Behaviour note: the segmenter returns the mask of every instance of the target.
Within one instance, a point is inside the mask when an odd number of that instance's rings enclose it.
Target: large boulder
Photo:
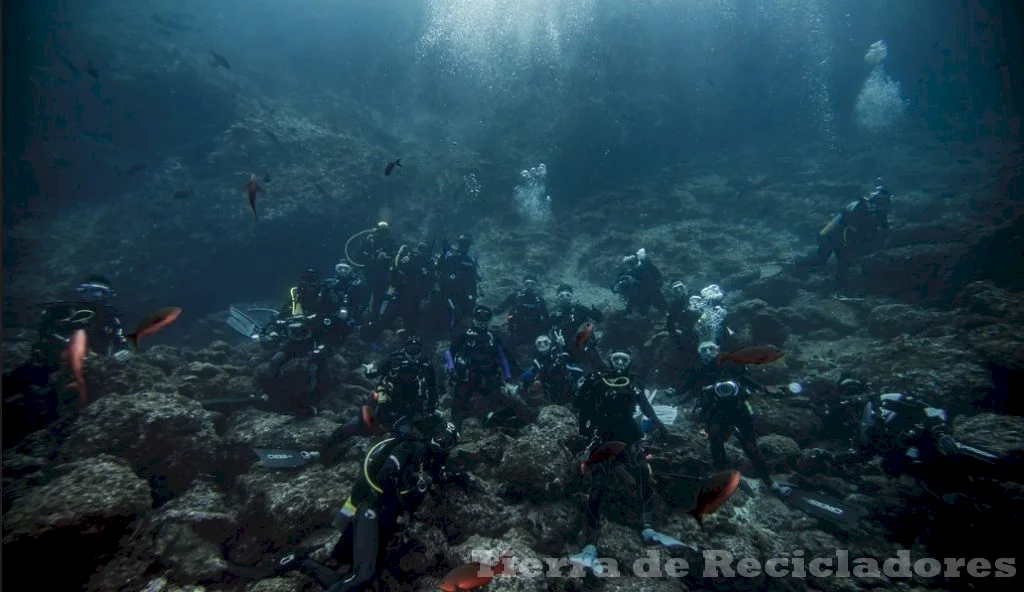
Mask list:
[[[955,296],[957,287],[953,280],[956,267],[966,251],[966,243],[936,243],[910,245],[883,250],[867,255],[862,261],[863,279],[860,285],[867,293],[884,296],[888,296],[915,303],[947,303]]]
[[[557,499],[564,493],[567,477],[571,472],[572,458],[567,447],[568,442],[578,431],[576,420],[571,411],[564,407],[553,405],[542,408],[536,423],[526,427],[516,442],[505,450],[497,474],[506,496],[514,500],[540,501]],[[543,462],[536,461],[543,458]]]
[[[16,500],[4,517],[4,535],[5,581],[30,582],[45,576],[46,586],[55,590],[81,589],[97,566],[119,554],[122,538],[133,530],[139,518],[149,512],[153,502],[148,484],[142,479],[121,459],[103,453],[92,458],[66,464],[56,468],[52,481],[33,489]],[[41,557],[60,558],[60,568],[41,574],[37,570]]]
[[[213,414],[194,401],[178,395],[142,392],[132,395],[119,395],[104,397],[84,409],[61,449],[61,454],[72,460],[83,459],[102,453],[108,453],[125,459],[134,470],[149,480],[160,497],[170,497],[183,490],[200,474],[214,471],[218,465],[220,440],[214,428]]]

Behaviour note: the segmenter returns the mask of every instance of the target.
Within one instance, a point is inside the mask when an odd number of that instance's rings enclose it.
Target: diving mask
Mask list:
[[[334,270],[337,277],[341,278],[345,278],[349,276],[352,272],[352,267],[348,264],[343,262],[335,265]]]
[[[552,346],[552,342],[550,338],[545,335],[541,335],[536,338],[535,342],[535,346],[538,352],[542,354],[546,354],[551,350]]]
[[[617,371],[624,372],[629,368],[631,362],[631,358],[628,353],[622,352],[615,352],[611,354],[610,359],[611,366]]]
[[[96,300],[102,300],[114,298],[117,294],[110,286],[94,282],[85,282],[78,286],[77,290],[79,294],[89,299]]]
[[[572,296],[572,292],[568,291],[562,291],[557,294],[558,301],[562,303],[567,303],[571,302]]]
[[[720,349],[716,343],[708,341],[704,341],[698,347],[698,353],[701,359],[705,363],[709,363],[717,359]]]

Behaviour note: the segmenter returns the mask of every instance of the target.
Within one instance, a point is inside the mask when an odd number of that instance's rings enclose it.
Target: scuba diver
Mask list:
[[[652,422],[658,434],[664,437],[669,433],[649,402],[639,376],[630,373],[631,357],[625,352],[618,351],[611,354],[609,369],[592,372],[582,380],[576,398],[580,435],[591,438],[590,443],[578,457],[585,464],[598,455],[609,442],[625,443],[625,449],[593,466],[593,478],[584,509],[584,547],[581,553],[570,556],[570,560],[599,574],[604,569],[597,560],[598,554],[597,546],[600,529],[600,510],[604,494],[613,482],[613,468],[623,465],[636,480],[640,491],[639,497],[641,521],[640,538],[644,544],[659,544],[669,547],[684,545],[680,541],[654,530],[652,524],[653,490],[651,486],[652,475],[643,446],[644,434],[634,415],[637,405]]]
[[[530,368],[521,375],[521,391],[528,392],[531,399],[545,399],[551,403],[565,405],[572,404],[575,388],[579,380],[584,374],[584,370],[574,365],[569,354],[556,348],[548,335],[539,335],[535,341],[536,354],[533,359]],[[533,406],[540,407],[539,402]]]
[[[334,524],[343,533],[329,554],[332,561],[352,569],[346,574],[308,558],[317,547],[292,552],[275,561],[271,573],[257,573],[253,570],[232,565],[228,571],[256,578],[269,577],[296,570],[312,578],[329,592],[355,592],[365,590],[372,586],[384,564],[389,543],[398,532],[403,517],[412,518],[428,494],[440,486],[455,485],[467,490],[473,487],[474,479],[467,473],[457,473],[446,470],[445,464],[452,449],[458,444],[459,433],[454,424],[437,415],[430,415],[404,434],[397,434],[376,444],[367,453],[362,464],[363,470],[350,495],[336,516]]]
[[[455,247],[446,245],[438,262],[437,269],[440,296],[449,310],[449,331],[454,334],[459,330],[459,326],[472,312],[479,296],[483,296],[483,292],[479,287],[479,275],[476,257],[469,252],[472,240],[469,235],[463,234],[458,237]]]
[[[360,322],[365,314],[370,296],[366,282],[361,273],[353,268],[348,262],[342,261],[334,266],[334,277],[327,279],[324,284],[330,295],[332,305],[342,306],[347,309],[352,320]]]
[[[670,336],[678,345],[679,358],[677,359],[679,374],[676,380],[680,392],[697,391],[722,380],[729,380],[745,375],[745,369],[732,362],[719,359],[719,353],[724,349],[730,351],[739,347],[739,341],[725,323],[729,311],[719,304],[725,296],[719,285],[711,284],[701,290],[699,294],[690,297],[685,311],[679,311],[681,294],[685,294],[685,287],[673,289],[673,307],[666,317],[666,326],[671,327]],[[682,283],[675,281],[674,286]]]
[[[531,342],[537,335],[547,333],[550,325],[546,302],[536,289],[538,278],[532,274],[527,274],[523,280],[523,287],[507,296],[495,310],[499,312],[508,311],[507,323],[508,333],[508,338],[505,343],[506,349],[515,356],[515,351],[519,345]]]
[[[349,239],[350,241],[358,236],[362,237],[356,248],[358,256],[366,270],[365,273],[367,289],[369,311],[368,320],[375,323],[378,319],[388,294],[391,268],[398,250],[397,243],[391,234],[390,227],[386,221],[380,221],[375,228],[358,233]]]
[[[412,335],[400,349],[392,352],[376,365],[372,363],[363,366],[367,378],[378,379],[378,385],[373,394],[375,408],[366,415],[364,411],[341,426],[331,435],[329,448],[323,455],[325,464],[335,464],[343,451],[341,446],[352,435],[369,435],[379,427],[389,432],[406,433],[417,422],[435,413],[439,395],[436,371],[423,351],[423,344],[420,338]]]
[[[664,311],[667,307],[667,303],[661,290],[664,280],[660,270],[650,261],[644,248],[640,248],[635,255],[630,255],[623,258],[623,267],[611,289],[626,301],[626,315],[634,311],[641,315],[646,315],[651,306]]]
[[[586,363],[592,370],[602,367],[601,352],[591,326],[591,336],[582,342],[582,348],[577,348],[575,341],[580,332],[586,330],[584,324],[589,322],[593,324],[604,321],[604,314],[595,307],[586,307],[580,303],[573,301],[573,289],[571,285],[562,283],[557,287],[557,304],[550,317],[551,329],[556,341],[562,346],[566,347],[567,352],[573,361],[579,364]]]
[[[1024,483],[1024,454],[1002,456],[979,446],[962,442],[951,435],[946,411],[920,398],[901,393],[885,393],[875,396],[868,394],[852,395],[844,400],[861,409],[859,414],[848,414],[857,437],[852,448],[835,452],[819,448],[811,451],[812,455],[840,466],[867,462],[877,456],[881,457],[881,468],[886,475],[904,485],[908,503],[898,513],[901,524],[894,533],[909,545],[918,537],[941,538],[953,524],[982,526],[987,510],[1007,497],[999,481]],[[996,520],[1002,525],[1008,514]],[[1018,502],[1007,500],[1003,504],[1012,505]],[[1001,515],[1002,509],[992,515]]]
[[[62,405],[59,387],[51,383],[52,375],[61,368],[61,356],[67,349],[74,331],[85,329],[89,350],[124,362],[132,356],[132,349],[124,334],[118,311],[109,303],[117,296],[109,280],[99,275],[90,275],[77,288],[79,299],[43,303],[40,322],[37,327],[38,339],[33,345],[30,359],[3,377],[3,448],[19,443],[28,434],[44,427],[59,418]]]
[[[756,434],[753,423],[753,411],[748,400],[753,393],[749,384],[740,384],[741,380],[723,380],[707,386],[692,393],[696,397],[695,422],[701,426],[700,433],[708,439],[714,468],[718,472],[729,468],[725,450],[725,443],[734,432],[737,436],[744,452],[753,465],[754,473],[772,490],[777,488],[771,477],[769,470],[757,445]]]
[[[280,378],[280,372],[286,363],[301,356],[307,356],[306,364],[307,378],[304,401],[293,397],[288,403],[293,410],[301,413],[316,412],[316,406],[324,386],[321,376],[327,364],[332,348],[342,342],[347,336],[355,331],[358,325],[350,316],[348,309],[343,306],[340,294],[319,283],[319,276],[315,269],[309,268],[303,272],[299,285],[290,289],[291,301],[287,309],[290,315],[281,317],[263,329],[257,340],[267,348],[277,348],[260,377],[272,380]]]
[[[843,282],[847,281],[849,269],[853,261],[860,258],[869,252],[883,246],[888,234],[888,216],[892,203],[892,195],[882,184],[882,179],[878,178],[874,189],[871,193],[851,202],[820,231],[817,238],[818,246],[817,253],[806,257],[794,264],[794,272],[798,275],[804,275],[811,270],[826,264],[834,253],[837,261],[837,280]]]
[[[473,310],[473,324],[454,339],[446,354],[446,371],[453,390],[452,418],[458,428],[466,418],[475,417],[486,425],[496,423],[505,425],[530,419],[534,413],[515,391],[505,385],[512,377],[505,349],[500,340],[488,327],[493,315],[489,307],[478,305]]]
[[[373,323],[377,330],[390,327],[396,318],[401,318],[404,330],[418,333],[425,329],[421,312],[425,301],[429,299],[434,290],[437,274],[433,251],[425,242],[419,242],[410,251],[403,245],[400,249],[393,266],[391,279],[392,293],[380,315],[380,321]]]

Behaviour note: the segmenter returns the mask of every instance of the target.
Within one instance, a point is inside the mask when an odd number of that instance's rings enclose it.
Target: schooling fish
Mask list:
[[[133,345],[137,352],[139,348],[139,340],[143,337],[151,335],[174,322],[180,315],[183,309],[179,307],[165,307],[159,309],[142,320],[136,328],[134,332],[126,336],[126,337]]]
[[[721,352],[718,356],[718,361],[728,360],[745,365],[761,365],[771,363],[781,358],[786,354],[770,344],[743,348],[735,352],[729,353]]]
[[[581,351],[588,341],[593,338],[595,327],[593,323],[589,322],[585,322],[579,326],[576,334],[575,343],[576,348]]]
[[[400,164],[401,158],[399,158],[394,161],[387,163],[385,170],[385,176],[389,176],[393,171],[396,166],[400,168],[405,168]]]
[[[88,350],[86,333],[84,329],[79,329],[74,332],[68,345],[66,354],[74,379],[74,385],[77,389],[80,395],[80,400],[83,406],[88,402],[86,387],[82,371],[83,367],[83,361]]]
[[[86,72],[98,80],[99,75],[98,70],[90,63],[92,62],[87,62],[85,70]]]
[[[258,222],[258,217],[256,207],[256,198],[259,193],[264,191],[257,183],[257,179],[255,174],[252,174],[249,181],[241,187],[246,190],[250,207],[254,216],[254,221]]]
[[[496,575],[514,573],[513,569],[508,565],[508,560],[512,557],[511,550],[507,550],[500,558],[497,566],[484,565],[478,562],[471,562],[452,569],[445,577],[439,585],[439,589],[448,592],[458,592],[472,590],[489,583]]]
[[[581,472],[585,474],[594,466],[614,459],[625,450],[626,444],[621,441],[610,441],[604,443],[591,453],[589,457],[580,464]]]
[[[740,471],[724,471],[711,476],[702,486],[698,493],[694,506],[687,514],[693,517],[698,523],[701,529],[704,530],[703,523],[704,516],[711,514],[730,498],[740,484]]]

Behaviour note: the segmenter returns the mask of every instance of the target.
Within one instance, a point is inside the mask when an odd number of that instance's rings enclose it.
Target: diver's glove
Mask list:
[[[570,556],[569,560],[574,563],[578,564],[587,569],[591,570],[594,574],[599,576],[603,575],[606,570],[604,566],[597,561],[597,549],[595,545],[586,545],[580,553]]]
[[[649,545],[658,544],[667,547],[682,547],[686,545],[677,539],[656,531],[649,527],[641,530],[641,538],[644,543]]]

